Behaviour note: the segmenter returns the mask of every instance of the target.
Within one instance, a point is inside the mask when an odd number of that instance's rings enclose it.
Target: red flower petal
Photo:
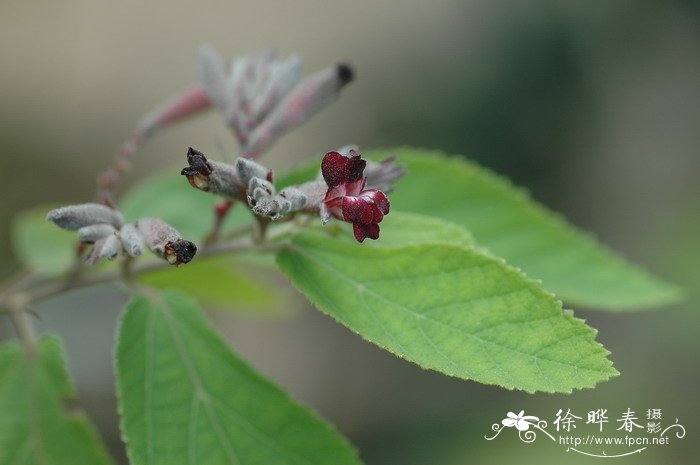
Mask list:
[[[358,181],[362,176],[366,163],[359,155],[348,158],[337,152],[327,152],[323,158],[321,166],[321,171],[324,179],[330,189],[342,183],[350,183]]]
[[[364,239],[368,237],[374,240],[378,239],[380,230],[379,226],[376,224],[362,224],[354,223],[353,226],[353,232],[355,237],[358,242],[363,243]]]
[[[342,209],[343,219],[346,221],[354,223],[368,224],[372,223],[375,215],[374,208],[375,208],[373,204],[359,197],[346,197],[343,197]]]
[[[363,225],[355,223],[354,225],[353,223],[353,231],[355,239],[360,243],[362,243],[366,237],[365,229],[364,229]]]
[[[365,225],[365,228],[366,236],[370,238],[371,239],[376,240],[379,238],[380,228],[378,224],[368,224],[370,225]]]
[[[372,201],[376,205],[383,215],[385,215],[389,213],[390,202],[386,196],[383,192],[376,189],[369,189],[364,191],[360,195],[360,197],[365,198]]]

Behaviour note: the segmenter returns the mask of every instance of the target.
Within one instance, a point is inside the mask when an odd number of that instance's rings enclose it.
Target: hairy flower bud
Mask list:
[[[196,253],[197,249],[194,243],[181,239],[179,232],[171,226],[159,219],[155,218],[144,218],[138,220],[135,225],[139,232],[143,235],[146,244],[150,250],[159,256],[165,259],[172,264],[178,265],[182,263],[189,263]]]
[[[205,45],[200,48],[198,55],[198,76],[208,98],[221,112],[227,125],[232,129],[243,149],[243,157],[248,158],[257,157],[274,143],[282,135],[301,124],[338,97],[340,89],[353,80],[354,72],[347,64],[337,64],[307,78],[297,85],[301,72],[301,60],[296,55],[282,61],[271,51],[241,57],[235,60],[227,67],[223,59],[211,46]]]
[[[248,197],[248,201],[251,208],[254,213],[260,216],[264,216],[274,221],[279,219],[289,214],[303,209],[306,204],[306,195],[297,188],[291,187],[286,188],[274,195],[274,188],[265,181],[258,178],[253,178],[250,183],[253,188],[252,193]]]
[[[136,129],[137,133],[149,137],[159,129],[167,126],[210,107],[211,103],[204,89],[200,85],[195,85],[181,94],[172,98],[142,118],[138,124]]]
[[[142,254],[146,246],[145,239],[139,230],[132,224],[125,224],[118,233],[120,240],[121,238],[122,247],[126,254],[132,257],[138,256]]]
[[[121,249],[121,242],[116,234],[112,233],[111,235],[100,239],[96,242],[91,252],[88,256],[86,260],[89,264],[93,265],[100,259],[114,260],[118,255]]]
[[[266,198],[271,198],[276,192],[274,185],[269,181],[258,177],[254,177],[249,180],[247,191],[247,199],[250,206],[254,207],[259,202]]]
[[[108,224],[95,224],[93,225],[85,226],[79,229],[78,230],[78,237],[80,242],[87,243],[94,243],[99,240],[107,237],[112,234],[115,234],[116,230],[112,225]]]
[[[187,159],[189,166],[182,169],[181,174],[186,176],[191,186],[197,189],[230,198],[235,199],[245,199],[245,186],[240,180],[235,166],[229,164],[208,160],[203,153],[190,147],[187,153]]]
[[[236,161],[235,167],[238,178],[243,186],[248,186],[252,178],[258,178],[263,179],[271,183],[272,181],[272,170],[269,169],[249,159],[239,157]],[[247,190],[251,190],[249,186]]]
[[[354,78],[354,72],[348,65],[340,64],[328,68],[305,79],[289,94],[251,134],[244,148],[244,158],[255,158],[269,148],[279,137],[300,125],[320,110],[337,99],[339,95],[339,91]]]
[[[278,197],[285,199],[290,203],[290,211],[298,211],[302,209],[306,206],[307,198],[305,194],[300,190],[294,187],[287,187],[279,192]]]
[[[260,123],[269,113],[294,87],[298,83],[301,72],[302,65],[301,60],[298,56],[293,56],[282,62],[272,62],[270,75],[260,89],[258,95],[253,98],[250,105],[251,111],[251,117],[255,124]]]
[[[123,225],[123,217],[119,212],[104,205],[93,203],[87,203],[62,207],[49,211],[46,218],[62,228],[69,230],[77,230],[86,226],[97,224],[109,224],[118,229]]]
[[[366,178],[366,187],[379,190],[388,193],[393,191],[394,187],[394,181],[404,176],[406,173],[402,165],[395,162],[395,157],[391,156],[379,162],[368,161],[364,174]]]

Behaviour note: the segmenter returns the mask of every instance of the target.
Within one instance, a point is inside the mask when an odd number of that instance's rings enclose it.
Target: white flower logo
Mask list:
[[[535,423],[539,421],[539,418],[535,416],[524,416],[524,410],[521,410],[517,415],[512,412],[507,412],[507,417],[502,420],[502,424],[506,427],[514,427],[520,431],[527,431],[532,423],[533,421]]]

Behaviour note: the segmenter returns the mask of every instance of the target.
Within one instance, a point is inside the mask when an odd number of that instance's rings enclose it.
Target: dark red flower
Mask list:
[[[366,163],[356,151],[352,150],[348,158],[337,152],[329,152],[324,156],[321,166],[321,171],[328,188],[323,201],[326,211],[326,216],[332,216],[353,224],[353,230],[356,240],[361,243],[365,238],[378,239],[380,230],[379,225],[385,215],[389,213],[390,202],[384,193],[376,189],[364,189],[367,180],[363,175]]]

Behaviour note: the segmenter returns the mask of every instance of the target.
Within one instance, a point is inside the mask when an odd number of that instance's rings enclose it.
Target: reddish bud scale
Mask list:
[[[147,115],[140,121],[137,127],[137,132],[149,136],[159,129],[191,116],[210,107],[211,103],[204,89],[200,86],[196,85],[169,100],[160,107]]]
[[[234,202],[231,200],[218,200],[220,201],[215,202],[214,206],[215,212],[217,216],[222,217],[228,213]]]

